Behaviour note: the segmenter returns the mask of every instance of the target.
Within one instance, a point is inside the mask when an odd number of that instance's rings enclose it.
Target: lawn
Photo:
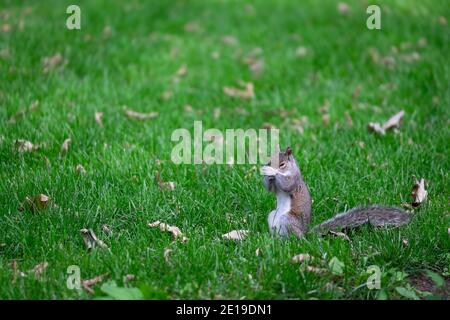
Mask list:
[[[0,6],[0,299],[88,299],[105,297],[114,280],[118,287],[138,288],[145,298],[191,299],[389,299],[426,298],[429,290],[435,297],[446,297],[424,274],[428,270],[448,279],[450,275],[449,150],[450,71],[449,28],[450,13],[447,1],[375,1],[382,7],[381,30],[369,30],[366,26],[368,1],[347,1],[347,7],[334,1],[310,1],[264,0],[245,3],[238,1],[29,1],[3,0]],[[350,241],[340,237],[309,234],[302,240],[271,238],[266,216],[275,206],[275,197],[264,190],[256,165],[175,165],[171,160],[171,133],[179,127],[192,131],[194,120],[203,121],[203,128],[234,129],[279,127],[281,147],[291,146],[313,197],[312,226],[356,205],[379,204],[399,206],[410,201],[414,177],[426,179],[429,199],[415,210],[411,224],[395,229],[362,228],[348,233]],[[406,110],[401,129],[383,136],[367,131],[368,122],[383,122],[400,110]],[[67,288],[68,266],[79,266],[82,280],[106,274],[102,282],[92,286],[92,291]],[[81,7],[81,30],[66,29],[66,6],[75,3]],[[25,198],[40,194],[49,196],[51,204],[44,210],[19,209]],[[240,80],[254,85],[254,98],[229,97],[222,88],[239,86]],[[179,227],[189,241],[173,240],[170,234],[147,226],[157,220]],[[87,250],[79,230],[89,228],[109,247]],[[365,286],[372,264],[381,268],[381,289],[371,290]],[[290,260],[302,252],[315,258],[310,265],[322,269],[320,274]],[[237,228],[250,231],[243,241],[223,241],[222,235]],[[142,120],[126,117],[125,108],[144,113],[157,112],[151,119]],[[174,190],[162,189],[154,178],[159,171],[162,179],[176,183]],[[29,140],[35,147],[30,151],[18,151],[16,139]],[[49,263],[41,274],[28,271],[42,262]],[[64,140],[71,139],[67,151],[61,150]],[[95,112],[104,114],[96,122]],[[417,283],[428,283],[428,291]]]

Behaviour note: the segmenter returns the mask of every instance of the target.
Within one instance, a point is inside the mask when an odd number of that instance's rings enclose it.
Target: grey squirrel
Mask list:
[[[261,172],[264,176],[264,185],[269,192],[275,193],[277,200],[277,205],[276,209],[269,213],[268,220],[270,230],[272,234],[278,234],[282,236],[293,234],[298,238],[302,237],[308,232],[311,218],[311,207],[312,201],[308,187],[302,177],[301,172],[293,156],[291,148],[289,147],[283,152],[278,152],[278,159],[273,157],[269,163],[261,168]],[[357,207],[343,213],[339,214],[328,220],[312,228],[311,231],[321,233],[325,233],[341,229],[352,228],[368,223],[374,226],[398,226],[406,224],[411,220],[411,215],[402,209],[392,207],[374,206]]]

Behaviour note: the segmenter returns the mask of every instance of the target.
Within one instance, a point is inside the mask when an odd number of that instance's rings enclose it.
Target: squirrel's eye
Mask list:
[[[282,162],[281,164],[280,162],[280,168],[282,168],[286,167],[286,162]]]

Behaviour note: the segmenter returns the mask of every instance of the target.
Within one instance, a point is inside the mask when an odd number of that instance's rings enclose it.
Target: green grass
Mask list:
[[[427,269],[446,275],[450,273],[449,206],[449,26],[438,23],[440,15],[450,20],[447,1],[380,1],[382,8],[382,31],[366,29],[366,1],[348,1],[351,14],[338,14],[335,1],[255,1],[250,9],[239,1],[77,1],[82,11],[82,30],[70,31],[65,28],[66,7],[74,1],[3,1],[1,5],[0,26],[9,23],[11,30],[0,33],[0,137],[0,299],[87,299],[93,296],[66,287],[67,266],[79,265],[84,280],[106,273],[122,287],[124,275],[135,274],[134,286],[147,285],[148,297],[185,298],[360,299],[377,298],[380,292],[365,288],[367,266],[378,265],[382,271],[382,290],[390,298],[402,298],[395,288],[408,286],[408,278],[394,276],[400,271],[415,277]],[[192,130],[194,120],[202,120],[204,128],[261,128],[266,121],[280,128],[281,146],[291,146],[313,195],[313,226],[350,206],[375,203],[397,206],[409,200],[414,175],[427,179],[429,198],[410,225],[395,230],[373,230],[366,227],[351,233],[351,243],[339,238],[308,235],[304,240],[271,238],[265,217],[276,206],[274,196],[264,191],[260,177],[252,165],[215,166],[173,165],[170,160],[172,130],[182,127]],[[299,253],[308,253],[327,262],[336,257],[345,264],[343,275],[303,273],[289,259]],[[367,132],[367,122],[383,121],[402,108],[407,112],[400,132],[382,137]],[[58,206],[41,213],[19,212],[18,207],[25,197],[41,193],[49,195]],[[234,99],[223,94],[223,86],[235,86],[238,79],[254,83],[256,96],[253,100]],[[172,242],[170,235],[146,226],[156,219],[178,226],[189,238],[188,243]],[[110,249],[88,253],[78,230],[91,227]],[[255,47],[261,47],[266,69],[257,78],[242,61]],[[30,276],[13,282],[12,260],[25,272],[44,260],[49,264],[41,280]],[[42,59],[60,52],[69,64],[44,75],[42,71]],[[122,106],[143,112],[158,111],[159,117],[141,123],[125,117]],[[16,138],[46,144],[38,150],[22,154],[11,148]],[[221,235],[234,229],[250,229],[250,237],[239,243],[224,242]],[[396,62],[392,69],[373,63],[369,52],[373,47],[383,56],[393,56]],[[175,191],[162,191],[153,179],[158,169],[165,180],[177,182]],[[24,110],[37,99],[40,107],[12,124],[7,122],[18,110]],[[290,121],[305,116],[309,119],[302,135],[292,128]],[[329,101],[330,125],[324,126],[319,108]],[[183,64],[189,69],[187,75],[174,84],[173,76]],[[60,157],[60,147],[66,137],[73,139],[67,154]],[[401,55],[419,52],[420,60],[409,63],[402,60]],[[200,32],[187,32],[183,27],[190,21],[199,24]],[[104,112],[102,128],[94,122],[95,111]],[[239,41],[232,47],[221,40],[229,34]],[[306,57],[294,55],[299,45],[308,48]],[[74,168],[81,163],[88,173],[79,176]],[[109,224],[113,235],[102,233],[101,225]],[[163,256],[165,248],[173,249],[167,264]],[[353,118],[353,127],[346,124],[345,111]],[[104,26],[111,26],[111,36],[103,37]],[[281,109],[292,111],[290,119],[280,114]],[[95,285],[95,297],[103,296],[99,285]],[[195,109],[191,114],[183,109],[187,103]],[[222,113],[215,119],[213,110],[220,106]],[[247,110],[247,116],[235,111],[236,106]],[[170,99],[161,98],[165,91],[174,93]],[[426,38],[426,46],[417,45],[420,38]],[[30,14],[22,14],[27,6],[33,7]],[[211,58],[214,51],[221,53],[218,59]],[[20,16],[26,24],[19,30]],[[351,98],[357,87],[361,94]]]

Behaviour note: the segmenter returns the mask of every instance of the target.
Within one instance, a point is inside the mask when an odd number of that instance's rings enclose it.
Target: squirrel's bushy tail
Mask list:
[[[357,207],[343,213],[339,214],[328,220],[312,228],[313,233],[314,232],[324,233],[330,231],[335,231],[340,229],[353,228],[360,226],[360,225],[368,223],[374,226],[399,226],[408,223],[411,219],[411,215],[402,209],[391,207],[371,206],[369,207]]]

